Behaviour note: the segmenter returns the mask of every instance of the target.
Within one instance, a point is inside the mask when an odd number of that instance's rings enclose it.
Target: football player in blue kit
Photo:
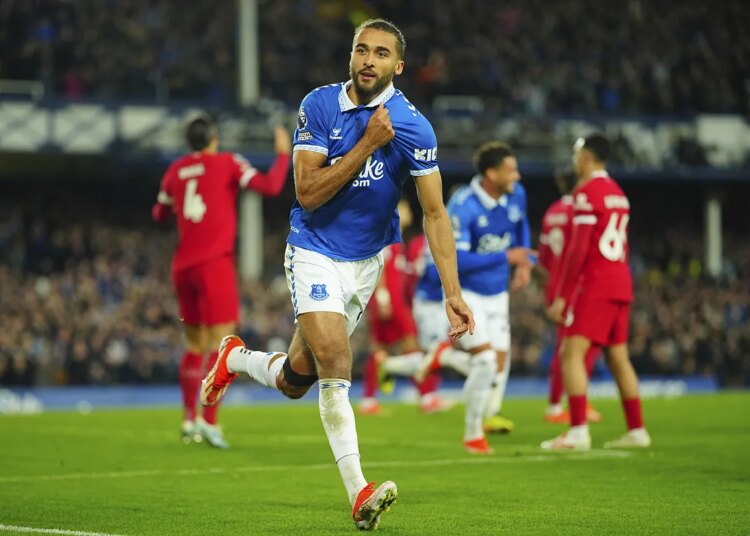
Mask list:
[[[455,245],[443,200],[435,134],[428,120],[393,86],[392,79],[403,71],[405,42],[400,30],[388,21],[377,19],[364,22],[355,31],[350,59],[350,80],[315,89],[302,100],[294,140],[294,167],[296,199],[291,211],[285,266],[297,327],[287,354],[248,350],[236,335],[224,338],[215,368],[205,377],[200,400],[210,406],[221,398],[232,380],[241,372],[291,398],[301,398],[316,381],[319,389],[319,410],[324,428],[349,499],[355,526],[366,531],[377,527],[381,514],[396,500],[397,490],[394,482],[368,483],[362,473],[354,414],[349,400],[352,360],[349,338],[377,284],[383,265],[382,248],[401,240],[397,207],[406,178],[414,179],[424,214],[424,228],[446,295],[444,311],[451,326],[449,336],[455,340],[475,328],[472,314],[462,297],[457,273]]]
[[[450,199],[447,209],[450,216],[456,241],[459,276],[465,299],[478,321],[476,330],[455,344],[450,341],[433,347],[426,357],[424,367],[416,373],[418,378],[429,370],[448,365],[467,376],[465,384],[466,407],[464,445],[469,452],[487,454],[492,451],[484,435],[486,431],[510,430],[514,424],[499,415],[507,383],[510,365],[509,290],[517,290],[528,284],[536,253],[530,249],[531,240],[526,211],[526,192],[519,183],[520,177],[517,160],[509,146],[500,142],[488,142],[476,151],[474,161],[477,174],[469,184],[458,189]],[[429,318],[429,308],[434,307],[436,269],[432,267],[426,251],[427,268],[417,288],[417,297],[424,301],[415,303],[415,315],[420,330],[420,317]]]

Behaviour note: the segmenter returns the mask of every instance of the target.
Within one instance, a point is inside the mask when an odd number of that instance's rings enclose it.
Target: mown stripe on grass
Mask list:
[[[179,476],[190,476],[212,474],[229,474],[237,472],[311,471],[328,470],[334,467],[334,463],[299,465],[258,465],[234,467],[220,467],[165,470],[111,471],[102,472],[34,475],[0,476],[0,483],[9,483],[43,481],[131,478],[174,475]],[[627,459],[632,453],[624,451],[593,450],[589,452],[573,452],[527,455],[522,454],[510,457],[472,457],[448,459],[402,460],[363,462],[362,468],[432,467],[452,465],[476,465],[493,464],[562,462],[571,461],[592,461],[606,459]]]
[[[23,533],[46,534],[66,535],[75,536],[121,536],[115,534],[95,532],[91,532],[74,530],[68,530],[52,528],[42,528],[18,526],[10,525],[0,524],[0,531]]]

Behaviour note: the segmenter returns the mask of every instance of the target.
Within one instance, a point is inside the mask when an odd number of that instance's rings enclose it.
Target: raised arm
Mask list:
[[[387,109],[381,104],[371,117],[363,136],[348,153],[331,165],[326,167],[327,154],[312,150],[299,149],[294,152],[293,161],[296,197],[304,210],[311,211],[317,209],[331,199],[362,167],[369,156],[376,150],[390,141],[395,135]]]
[[[249,165],[246,161],[241,173],[240,181],[240,186],[257,192],[266,196],[276,196],[280,194],[283,189],[288,173],[291,161],[291,138],[288,132],[282,127],[279,126],[275,128],[274,137],[274,149],[276,156],[275,160],[266,173],[262,172]]]
[[[417,193],[424,213],[424,228],[431,253],[439,274],[446,298],[446,311],[451,324],[450,337],[457,339],[468,331],[473,334],[474,328],[474,320],[472,312],[464,302],[461,293],[458,276],[455,244],[450,223],[447,212],[443,203],[442,190],[442,182],[439,170],[427,175],[421,176],[416,180]]]

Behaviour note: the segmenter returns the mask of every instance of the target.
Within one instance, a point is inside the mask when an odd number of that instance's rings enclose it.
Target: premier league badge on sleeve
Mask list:
[[[317,301],[322,301],[328,298],[329,294],[326,288],[326,284],[312,284],[311,287],[310,298],[311,298]]]
[[[303,106],[300,106],[298,114],[297,125],[298,129],[301,130],[305,129],[307,125],[308,120]]]

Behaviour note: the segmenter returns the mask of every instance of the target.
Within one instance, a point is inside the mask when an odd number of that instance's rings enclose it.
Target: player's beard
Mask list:
[[[360,102],[364,104],[368,103],[386,87],[392,80],[395,74],[395,70],[381,77],[376,75],[375,82],[371,88],[362,87],[359,82],[359,73],[365,71],[365,69],[355,72],[355,70],[350,67],[350,77],[352,81],[355,92]]]

